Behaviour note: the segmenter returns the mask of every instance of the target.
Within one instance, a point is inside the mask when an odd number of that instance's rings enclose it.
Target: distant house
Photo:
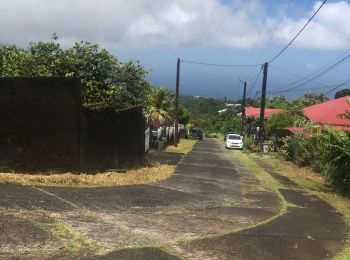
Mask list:
[[[246,117],[251,117],[260,118],[260,108],[252,107],[246,107],[245,112],[246,113]],[[266,119],[271,117],[273,113],[278,113],[284,111],[281,109],[273,109],[265,108],[264,118]]]
[[[242,105],[240,104],[229,103],[224,105],[228,106],[226,107],[239,107]]]
[[[223,110],[219,110],[218,113],[220,114],[228,111],[226,110],[228,109],[221,109]]]
[[[304,116],[314,123],[320,126],[328,125],[336,129],[350,131],[350,120],[341,115],[343,115],[350,111],[350,96],[346,96],[319,104],[310,106],[303,109]]]
[[[258,130],[254,118],[257,119],[261,118],[260,117],[260,108],[252,107],[246,107],[245,110],[246,118],[247,116],[246,129],[243,131],[248,135],[252,135],[257,134]],[[264,119],[266,120],[271,117],[273,113],[279,113],[284,111],[281,109],[273,109],[265,108]],[[238,114],[241,115],[241,114],[242,113]]]

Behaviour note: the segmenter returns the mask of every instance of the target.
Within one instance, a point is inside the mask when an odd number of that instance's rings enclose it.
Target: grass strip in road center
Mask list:
[[[239,151],[231,151],[233,152],[227,154],[228,157],[232,157],[237,159],[242,162],[247,169],[255,175],[255,176],[259,181],[262,187],[269,191],[273,192],[279,197],[281,204],[280,212],[277,216],[273,217],[273,219],[286,213],[289,205],[288,204],[284,197],[279,190],[284,188],[283,184],[282,184],[275,179],[269,174],[260,167],[252,160],[249,157],[246,153]],[[268,220],[271,221],[272,219]]]
[[[189,139],[181,139],[180,142],[177,147],[173,146],[168,146],[165,150],[165,152],[176,153],[188,154],[193,148],[196,143],[197,143],[197,140]]]
[[[315,195],[321,199],[325,201],[336,209],[343,217],[350,230],[350,200],[349,196],[343,195],[338,193],[328,185],[324,177],[320,174],[314,172],[310,169],[306,168],[300,168],[291,162],[284,161],[283,159],[278,157],[274,154],[250,154],[249,157],[256,159],[261,160],[270,165],[274,168],[276,172],[283,176],[287,177],[296,183],[305,190],[311,194]],[[350,233],[349,237],[343,251],[338,254],[333,260],[346,260],[350,259]]]
[[[163,180],[171,176],[175,170],[175,166],[169,165],[155,165],[153,166],[130,170],[126,172],[109,172],[93,174],[88,174],[84,173],[78,174],[69,173],[55,174],[46,174],[40,173],[36,174],[16,173],[0,173],[0,183],[13,183],[25,185],[51,186],[88,187],[115,186],[146,184]]]

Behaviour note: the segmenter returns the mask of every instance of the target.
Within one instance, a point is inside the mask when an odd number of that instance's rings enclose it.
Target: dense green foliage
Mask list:
[[[305,107],[317,104],[322,103],[329,100],[328,97],[323,94],[309,93],[305,93],[304,96],[297,99],[292,100],[288,100],[283,96],[277,96],[272,99],[267,101],[266,106],[268,108],[277,108],[286,110],[296,115],[302,116],[302,109]]]
[[[335,99],[346,96],[349,96],[350,94],[350,89],[348,88],[346,88],[341,90],[337,92],[336,91],[335,98]]]
[[[284,144],[279,151],[287,160],[291,160],[303,167],[306,166],[312,167],[316,171],[325,175],[332,184],[345,190],[350,191],[350,139],[347,133],[329,128],[325,127],[320,134],[315,134],[310,138],[304,138],[300,137],[292,138],[284,138]]]
[[[220,133],[224,134],[230,132],[239,133],[241,126],[241,118],[236,115],[240,112],[240,108],[238,109],[225,105],[228,103],[233,103],[229,101],[223,101],[212,98],[198,97],[193,97],[183,96],[180,100],[182,105],[190,111],[192,115],[190,122],[191,125],[202,129],[208,133]]]
[[[265,131],[270,135],[272,134],[278,136],[282,136],[286,134],[286,128],[294,125],[294,122],[300,117],[288,111],[284,112],[271,114],[273,115],[266,121],[265,126]]]
[[[171,121],[173,110],[173,103],[174,95],[167,89],[158,89],[154,88],[146,81],[147,71],[136,61],[120,62],[115,56],[111,54],[105,49],[101,49],[98,45],[87,42],[78,42],[71,48],[64,49],[60,46],[57,36],[54,34],[51,41],[45,42],[42,41],[30,43],[27,49],[20,49],[13,45],[0,47],[0,77],[15,76],[38,77],[38,76],[47,77],[77,77],[81,78],[82,84],[82,95],[84,104],[95,104],[108,103],[119,109],[140,105],[144,108],[145,114],[150,121],[161,119],[161,121]]]
[[[0,76],[26,76],[31,77],[42,76],[46,77],[57,76],[72,76],[81,78],[83,85],[82,91],[84,103],[98,103],[105,102],[112,103],[116,106],[122,108],[137,105],[146,105],[151,87],[145,79],[147,72],[138,62],[131,61],[124,63],[119,62],[117,58],[112,55],[105,49],[100,49],[98,45],[87,42],[82,42],[76,43],[73,47],[66,49],[62,49],[55,35],[52,40],[48,42],[41,42],[31,43],[26,50],[20,49],[15,46],[4,46],[0,48]]]

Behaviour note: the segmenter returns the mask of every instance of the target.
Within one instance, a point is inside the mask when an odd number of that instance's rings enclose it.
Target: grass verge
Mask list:
[[[288,205],[287,202],[279,190],[283,188],[282,184],[276,180],[269,174],[260,167],[252,160],[251,160],[247,154],[240,151],[236,151],[228,154],[230,155],[227,156],[231,156],[236,158],[243,163],[248,170],[253,173],[254,173],[255,176],[259,181],[264,189],[271,191],[277,194],[280,199],[281,203],[281,208],[279,213],[278,216],[285,214],[287,210]]]
[[[194,146],[197,142],[197,140],[189,139],[181,139],[180,142],[177,147],[173,146],[168,146],[165,150],[166,152],[177,153],[187,154],[192,150]]]
[[[45,174],[37,174],[33,175],[22,173],[0,173],[0,183],[13,183],[25,185],[52,186],[61,186],[84,187],[113,186],[115,186],[145,184],[159,181],[169,177],[175,172],[175,166],[169,165],[157,165],[149,167],[145,167],[138,169],[130,170],[124,173],[114,172],[91,174],[84,174],[86,173],[76,174],[68,173],[44,175]]]
[[[291,162],[287,162],[280,158],[275,155],[265,154],[250,154],[249,156],[264,160],[264,162],[269,164],[280,174],[287,177],[296,183],[308,192],[317,196],[325,201],[335,208],[339,213],[343,215],[345,221],[350,229],[350,199],[338,193],[328,185],[325,179],[322,175],[318,174],[307,168],[300,168]],[[350,235],[343,250],[343,251],[333,258],[335,260],[346,260],[350,259]]]

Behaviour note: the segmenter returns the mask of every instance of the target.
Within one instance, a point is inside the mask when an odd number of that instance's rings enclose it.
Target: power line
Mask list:
[[[273,62],[276,59],[288,48],[301,33],[313,19],[320,10],[324,5],[327,1],[328,0],[324,0],[323,2],[313,15],[311,16],[307,22],[302,28],[293,38],[283,49],[268,62],[269,63]]]
[[[300,13],[299,17],[302,18],[313,2],[313,0],[309,0],[309,2],[306,6],[304,10]],[[290,31],[289,31],[288,35],[290,35],[293,31],[297,25],[297,24],[296,22]]]
[[[332,92],[342,86],[349,82],[350,82],[350,79],[347,80],[340,84],[335,87],[329,91],[324,94],[326,95]]]
[[[307,80],[308,79],[307,76],[300,76],[285,70],[275,67],[270,65],[269,67],[273,69],[286,74],[300,79],[301,80],[296,81],[299,82],[303,80]],[[315,81],[315,83],[319,84],[320,85],[326,86],[330,87],[329,86],[323,83]]]
[[[181,62],[186,63],[200,65],[208,66],[223,67],[256,67],[262,65],[260,64],[223,64],[207,63],[199,62],[195,61],[181,60]]]
[[[350,57],[350,54],[349,54],[345,56],[345,57],[338,61],[330,67],[314,76],[311,78],[307,80],[303,83],[297,85],[288,89],[281,91],[276,91],[273,93],[282,93],[287,92],[291,90],[293,90],[300,87],[317,78],[323,75],[335,67],[342,63],[347,59]]]
[[[315,75],[324,68],[326,68],[326,67],[334,62],[338,63],[339,65],[342,61],[342,60],[347,58],[349,56],[347,55],[343,57],[343,56],[345,53],[345,52],[341,55],[337,56],[335,60],[333,61],[331,61],[322,66],[310,74],[307,74],[309,75],[302,77],[304,78],[303,80],[301,76],[299,80],[286,84],[288,85],[285,85],[276,89],[275,88],[275,92],[277,90],[284,89],[288,87],[296,84],[301,82],[305,79],[307,80],[308,78],[313,76],[314,75]],[[284,71],[284,70],[274,67],[272,67],[272,68],[288,74],[293,75],[292,73]],[[298,75],[293,74],[296,76]],[[342,58],[341,59],[341,60],[338,59]],[[270,66],[271,68],[271,65]]]
[[[334,86],[323,86],[325,87],[320,87],[310,88],[296,89],[289,92],[292,92],[305,91],[314,90],[329,89],[333,87]],[[277,94],[274,92],[268,91],[269,94]]]
[[[285,9],[283,14],[280,18],[278,22],[276,27],[275,28],[274,33],[270,36],[268,41],[264,48],[260,53],[260,54],[257,59],[257,61],[261,58],[266,51],[266,50],[268,46],[268,44],[275,35],[276,33],[279,29],[283,19],[287,13],[292,4],[294,0],[289,0],[288,4]]]
[[[253,84],[249,90],[247,94],[247,97],[250,93],[254,88],[258,79],[260,76],[263,69],[263,67],[261,67],[259,72]]]
[[[259,40],[264,26],[267,20],[269,12],[271,8],[272,4],[272,2],[274,1],[270,0],[264,19],[259,28],[259,31],[253,46],[250,51],[249,54],[248,59],[246,59],[246,62],[250,62],[253,51],[256,48],[258,40]],[[248,76],[245,78],[249,78],[249,77],[251,73],[251,68],[246,75]],[[240,77],[244,74],[243,72]]]

